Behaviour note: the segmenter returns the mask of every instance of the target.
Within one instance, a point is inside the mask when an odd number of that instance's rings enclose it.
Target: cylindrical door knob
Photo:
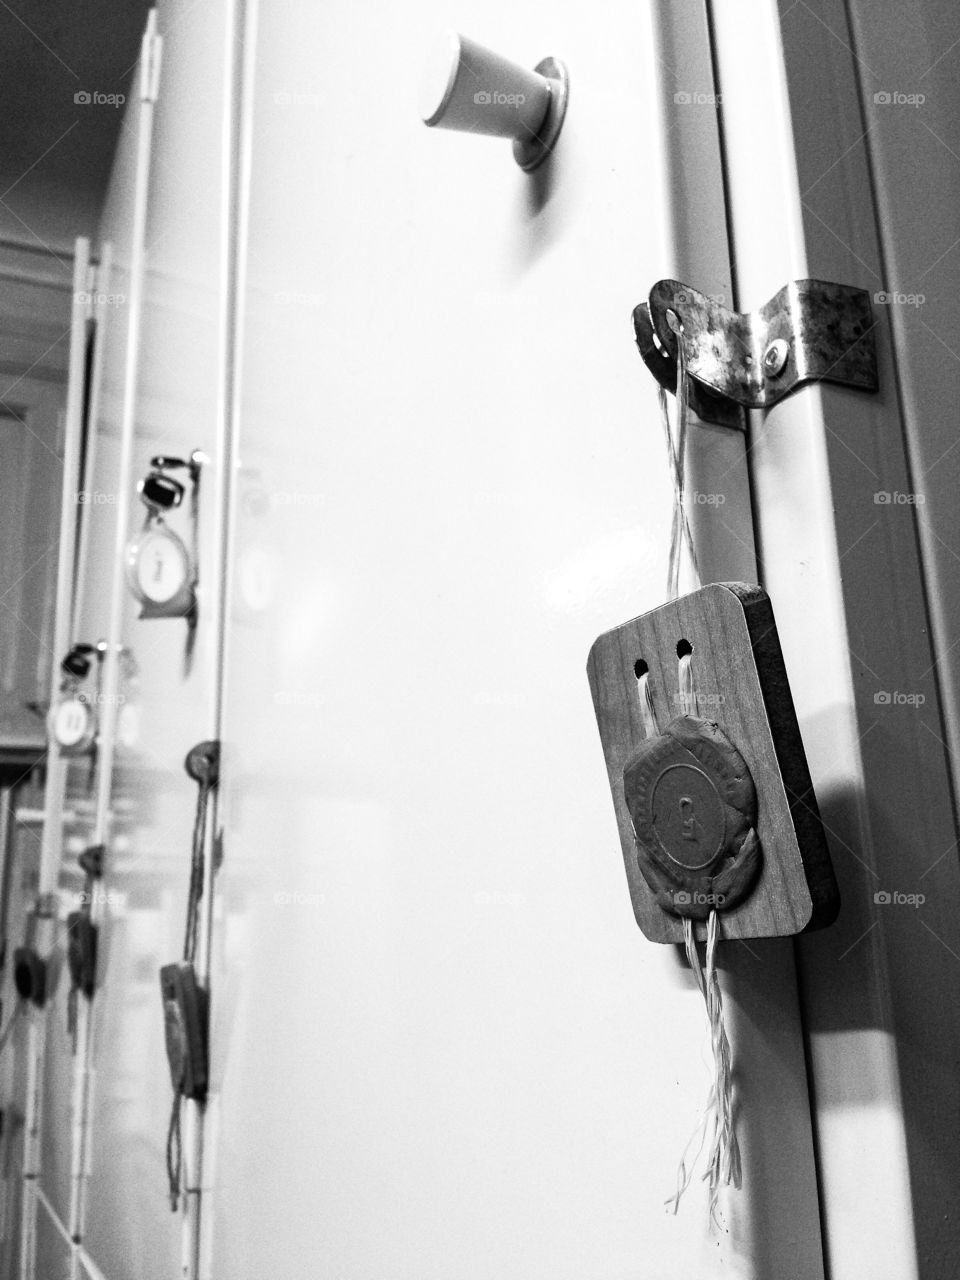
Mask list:
[[[421,93],[421,114],[426,125],[512,138],[516,161],[527,171],[534,169],[546,158],[558,138],[566,110],[568,86],[566,67],[553,57],[542,60],[532,72],[513,63],[465,37],[449,31],[437,42],[427,63]]]

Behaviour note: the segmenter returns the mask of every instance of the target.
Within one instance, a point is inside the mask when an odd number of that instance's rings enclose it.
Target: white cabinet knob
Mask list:
[[[449,31],[437,42],[429,57],[422,84],[420,104],[423,121],[429,126],[513,138],[515,159],[526,172],[534,169],[546,158],[556,141],[564,119],[568,95],[568,78],[565,66],[555,58],[545,58],[531,71],[516,65],[462,35]]]

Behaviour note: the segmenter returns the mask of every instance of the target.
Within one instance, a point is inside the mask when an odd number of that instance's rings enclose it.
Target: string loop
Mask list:
[[[685,463],[687,434],[689,415],[688,388],[684,350],[679,321],[671,325],[677,338],[677,376],[675,425],[671,425],[666,392],[662,385],[658,389],[661,418],[667,446],[668,459],[674,490],[674,502],[668,563],[667,584],[668,600],[676,599],[679,594],[682,549],[686,546],[696,586],[700,586],[700,570],[692,533],[685,507]]]

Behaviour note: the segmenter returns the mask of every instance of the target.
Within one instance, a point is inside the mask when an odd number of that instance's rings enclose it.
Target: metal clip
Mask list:
[[[875,325],[869,294],[865,290],[809,278],[788,283],[756,312],[736,313],[702,293],[676,280],[661,280],[652,288],[648,302],[634,308],[633,319],[637,345],[646,364],[662,386],[672,392],[676,389],[678,340],[683,342],[686,367],[690,380],[690,407],[702,421],[745,430],[744,408],[768,409],[800,385],[812,381],[827,381],[874,393],[879,388],[873,329]]]

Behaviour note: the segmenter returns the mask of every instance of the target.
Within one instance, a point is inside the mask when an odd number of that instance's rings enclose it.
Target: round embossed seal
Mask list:
[[[623,768],[624,796],[635,831],[639,869],[662,907],[673,914],[705,919],[711,910],[729,910],[745,899],[753,887],[763,859],[756,831],[757,809],[756,791],[746,761],[714,722],[685,715],[672,721],[660,735],[645,740]]]

